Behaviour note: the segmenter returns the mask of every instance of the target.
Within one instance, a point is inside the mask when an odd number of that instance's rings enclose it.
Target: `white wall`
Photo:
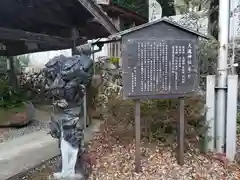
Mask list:
[[[56,56],[58,56],[62,54],[63,55],[67,56],[71,56],[72,52],[71,48],[66,50],[49,51],[43,52],[33,53],[29,54],[30,61],[29,66],[30,67],[40,67],[40,68],[44,67],[45,64],[52,58]]]
[[[31,68],[43,68],[46,63],[52,58],[56,56],[63,55],[68,57],[72,55],[72,51],[71,49],[67,49],[65,50],[49,51],[34,53],[29,54],[30,61],[29,66]],[[108,54],[108,46],[106,43],[103,47],[102,51],[95,53],[94,57],[96,61],[99,58],[97,57],[107,56]],[[104,38],[100,40],[108,40],[106,39],[108,38],[104,39]],[[95,49],[98,49],[96,46]]]

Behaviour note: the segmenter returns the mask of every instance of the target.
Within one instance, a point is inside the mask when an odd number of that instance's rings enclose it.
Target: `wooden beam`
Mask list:
[[[0,49],[0,55],[9,56],[14,56],[27,53],[31,53],[44,51],[57,50],[72,48],[72,39],[65,38],[47,35],[45,34],[36,33],[28,32],[20,30],[16,30],[7,28],[4,28],[0,27],[0,42],[7,47],[5,48],[7,49]],[[76,39],[76,45],[80,45],[86,43],[86,38],[80,38]],[[29,49],[27,45],[26,46],[26,42],[35,43],[37,46],[37,48]]]
[[[126,8],[122,7],[115,3],[111,3],[113,4],[107,6],[103,6],[103,9],[107,11],[106,12],[110,11],[114,12],[114,13],[119,15],[124,16],[133,20],[136,21],[136,20],[142,23],[146,23],[147,21],[147,19],[139,14],[133,11]]]
[[[99,23],[103,25],[110,34],[114,34],[118,32],[117,28],[116,28],[107,15],[94,1],[95,0],[77,0],[96,18],[97,20],[98,18]]]
[[[62,46],[69,46],[69,48],[70,48],[72,44],[72,40],[70,39],[55,36],[51,36],[44,34],[36,33],[23,31],[21,30],[17,30],[6,28],[0,27],[0,40],[7,41],[24,41],[38,43],[38,44],[40,43],[54,45],[61,47]],[[86,41],[85,38],[82,42],[84,43]],[[78,43],[80,43],[80,41],[78,38]]]
[[[56,50],[69,49],[67,48],[62,46],[62,47],[51,46],[49,47],[39,47],[36,49],[32,50],[28,50],[26,47],[22,46],[15,46],[19,48],[15,49],[17,48],[11,48],[5,51],[4,50],[0,50],[0,56],[14,56],[30,53],[43,52],[45,51]]]
[[[66,15],[68,11],[63,7],[61,3],[53,1],[48,1],[44,0],[40,1],[16,1],[8,0],[11,2],[0,3],[1,5],[4,4],[2,8],[11,6],[12,4],[11,11],[6,9],[5,15],[10,18],[10,21],[16,20],[17,21],[29,21],[33,23],[31,24],[40,23],[45,23],[62,27],[71,26],[71,23]],[[17,17],[12,15],[14,11],[15,16],[18,13]]]

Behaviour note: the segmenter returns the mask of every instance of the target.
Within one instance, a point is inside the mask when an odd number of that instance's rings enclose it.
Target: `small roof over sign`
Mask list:
[[[158,23],[163,22],[170,24],[184,30],[203,38],[208,39],[209,39],[209,37],[199,32],[186,27],[179,24],[166,18],[161,18],[159,19],[158,19],[154,21],[150,22],[137,26],[131,28],[120,32],[109,36],[110,40],[111,39],[121,38],[121,36],[128,34],[141,29],[151,26]]]

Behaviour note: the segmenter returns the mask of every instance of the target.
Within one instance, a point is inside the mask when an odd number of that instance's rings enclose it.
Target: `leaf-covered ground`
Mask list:
[[[120,131],[114,126],[105,126],[100,133],[95,136],[95,138],[90,145],[90,152],[96,154],[97,164],[90,179],[93,180],[144,180],[182,180],[192,180],[190,179],[199,180],[220,180],[240,179],[240,170],[238,165],[234,164],[228,164],[224,157],[220,155],[205,155],[198,153],[190,153],[186,152],[185,157],[185,165],[181,167],[177,164],[174,151],[172,148],[162,147],[157,145],[142,143],[142,173],[137,175],[134,171],[134,158],[135,148],[134,141],[130,138],[133,133]]]
[[[176,161],[174,149],[167,147],[163,147],[160,145],[142,143],[142,173],[138,174],[134,173],[135,165],[134,167],[135,147],[133,137],[133,132],[129,131],[124,131],[113,125],[106,125],[102,127],[100,132],[96,134],[94,139],[89,144],[89,152],[95,156],[97,161],[96,165],[92,174],[90,180],[161,180],[227,180],[236,180],[240,179],[240,167],[236,164],[230,164],[225,160],[224,156],[211,154],[205,155],[198,153],[189,153],[194,151],[185,152],[185,165],[179,166]],[[44,165],[26,176],[19,179],[32,180],[46,180],[52,172],[54,168],[54,161]]]

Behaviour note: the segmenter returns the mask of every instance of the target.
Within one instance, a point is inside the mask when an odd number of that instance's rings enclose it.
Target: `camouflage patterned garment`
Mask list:
[[[65,140],[71,144],[74,148],[78,148],[82,146],[83,143],[82,142],[84,138],[84,134],[83,119],[81,115],[79,118],[79,115],[81,111],[81,107],[77,107],[65,109],[62,113],[59,113],[58,117],[53,117],[51,118],[50,127],[50,133],[52,136],[53,137],[59,139],[63,137],[64,139]]]

